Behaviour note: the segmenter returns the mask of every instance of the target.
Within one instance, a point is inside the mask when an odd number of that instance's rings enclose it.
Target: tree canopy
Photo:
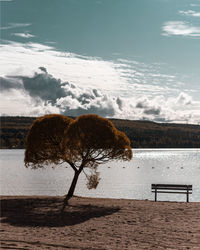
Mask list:
[[[64,131],[68,128],[69,124],[74,120],[63,115],[55,114],[47,115],[38,118],[34,122],[30,128],[29,132],[26,139],[25,159],[24,159],[26,167],[30,166],[33,168],[43,167],[43,165],[52,164],[50,163],[57,164],[62,160],[62,154],[60,144],[62,140],[64,135]]]
[[[130,142],[124,133],[116,129],[112,123],[112,122],[105,118],[103,118],[97,115],[92,114],[90,115],[83,115],[78,117],[69,127],[66,131],[64,138],[62,142],[63,151],[66,158],[76,164],[81,164],[92,167],[94,163],[99,164],[104,163],[111,160],[130,160],[132,156],[132,151],[130,146]]]
[[[85,168],[90,168],[91,172],[90,176],[86,175],[88,181],[87,188],[96,188],[99,181],[99,173],[96,171],[99,164],[105,163],[111,160],[130,160],[132,157],[132,152],[130,144],[130,141],[124,133],[116,129],[112,123],[112,122],[105,118],[92,114],[88,115],[83,115],[78,117],[74,120],[68,117],[61,115],[46,115],[37,119],[31,127],[27,137],[25,156],[25,165],[34,168],[42,167],[43,165],[54,164],[65,162],[69,164],[74,171],[74,177],[67,195],[64,201],[63,210],[69,199],[73,196],[73,195],[79,175],[83,170]]]

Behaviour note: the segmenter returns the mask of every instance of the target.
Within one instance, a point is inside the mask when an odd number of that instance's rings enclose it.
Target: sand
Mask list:
[[[50,197],[30,196],[26,197],[12,196],[7,197],[1,196],[1,249],[101,249],[121,249],[188,249],[200,249],[200,203],[170,202],[160,202],[118,199],[100,199],[75,197],[70,200],[69,204],[62,216],[60,213],[63,197]]]

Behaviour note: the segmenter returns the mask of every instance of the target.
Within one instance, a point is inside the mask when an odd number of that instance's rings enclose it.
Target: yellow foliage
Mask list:
[[[112,122],[105,118],[92,114],[79,116],[73,123],[72,122],[66,132],[62,143],[63,151],[65,154],[65,158],[73,162],[81,162],[84,166],[91,167],[96,163],[104,163],[108,161],[113,159],[118,160],[130,160],[132,157],[132,151],[130,145],[130,141],[124,133],[116,129],[112,123]]]
[[[92,114],[79,116],[78,118],[74,120],[66,116],[53,114],[54,115],[46,115],[37,119],[31,127],[27,137],[25,156],[25,165],[27,166],[31,165],[33,168],[40,167],[44,164],[48,164],[52,163],[57,164],[61,161],[67,161],[75,171],[82,170],[84,166],[94,168],[96,164],[104,163],[111,160],[130,160],[132,157],[132,151],[130,145],[130,141],[125,134],[115,128],[111,121],[105,118]]]
[[[62,140],[64,135],[64,131],[68,128],[69,124],[74,120],[70,118],[62,115],[54,114],[50,114],[52,115],[47,115],[40,117],[34,121],[31,127],[27,136],[26,143],[25,159],[24,160],[26,166],[38,167],[42,167],[42,164],[56,163],[55,164],[59,163],[62,158],[62,154],[60,144]]]

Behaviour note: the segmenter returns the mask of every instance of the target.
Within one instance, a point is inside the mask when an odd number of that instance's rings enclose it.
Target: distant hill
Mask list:
[[[138,121],[128,120],[114,119],[110,119],[118,129],[124,132],[128,136],[131,141],[132,148],[200,148],[200,125],[178,124],[172,124],[158,123],[147,121]],[[25,148],[25,144],[26,136],[31,125],[36,118],[37,117],[10,117],[2,116],[0,119],[0,149],[21,149]]]

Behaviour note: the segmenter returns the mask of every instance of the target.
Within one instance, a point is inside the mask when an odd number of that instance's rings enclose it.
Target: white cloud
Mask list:
[[[151,94],[154,88],[153,94],[157,94],[163,92],[167,93],[175,91],[176,87],[176,80],[175,76],[160,73],[157,67],[158,66],[148,65],[134,61],[129,61],[120,59],[117,61],[106,61],[99,58],[82,56],[67,52],[61,52],[54,50],[54,48],[49,45],[45,45],[36,43],[19,43],[6,41],[5,44],[0,45],[0,57],[4,59],[0,63],[1,72],[2,76],[9,75],[21,75],[28,76],[33,75],[35,70],[41,66],[46,67],[51,74],[55,77],[83,87],[91,87],[102,90],[106,92],[122,96],[131,96],[145,92]]]
[[[2,90],[1,93],[1,110],[2,114],[13,115],[40,115],[48,113],[62,113],[68,115],[77,115],[87,113],[96,113],[103,116],[130,119],[147,119],[157,121],[174,122],[182,122],[199,123],[199,102],[195,102],[190,95],[191,91],[183,91],[184,85],[177,80],[176,76],[161,73],[160,65],[149,65],[135,61],[131,61],[120,59],[116,61],[106,61],[99,58],[81,56],[72,53],[56,51],[53,47],[36,43],[20,43],[4,41],[0,46],[0,56],[3,60],[0,61]]]
[[[58,42],[49,41],[44,42],[47,44],[56,44]]]
[[[196,17],[200,17],[200,12],[198,12],[191,10],[187,10],[189,11],[179,11],[179,13],[183,15]]]
[[[162,30],[164,31],[163,35],[168,36],[176,35],[177,36],[194,37],[200,37],[200,27],[197,27],[189,25],[187,22],[179,21],[170,21],[163,24]]]
[[[16,28],[27,27],[31,25],[30,23],[9,23],[9,25],[4,27],[0,27],[0,30],[4,30]]]
[[[12,33],[12,35],[24,38],[31,38],[35,37],[35,36],[29,33]]]
[[[6,92],[2,91],[1,90],[0,97],[1,115],[9,115],[13,116],[17,115],[30,116],[40,116],[45,114],[54,113],[60,113],[59,108],[58,108],[54,106],[49,103],[46,103],[42,101],[38,100],[36,100],[33,98],[27,93],[22,90],[18,89],[13,89]]]
[[[176,103],[185,105],[189,105],[192,104],[192,97],[187,94],[183,92],[181,92],[178,96],[176,100]]]
[[[152,97],[144,94],[137,96],[127,98],[118,96],[110,95],[102,91],[96,89],[79,87],[73,84],[68,83],[55,78],[47,72],[45,68],[41,67],[39,71],[35,73],[32,77],[18,76],[6,77],[8,78],[2,77],[1,81],[2,85],[1,97],[1,106],[2,114],[15,115],[41,115],[49,113],[59,113],[71,116],[77,116],[81,114],[94,113],[107,117],[142,120],[150,120],[166,122],[184,122],[200,124],[200,109],[199,111],[200,102],[195,102],[189,94],[182,92],[174,97],[164,97],[163,95],[159,95]]]
[[[200,7],[200,4],[190,4],[191,7]]]

